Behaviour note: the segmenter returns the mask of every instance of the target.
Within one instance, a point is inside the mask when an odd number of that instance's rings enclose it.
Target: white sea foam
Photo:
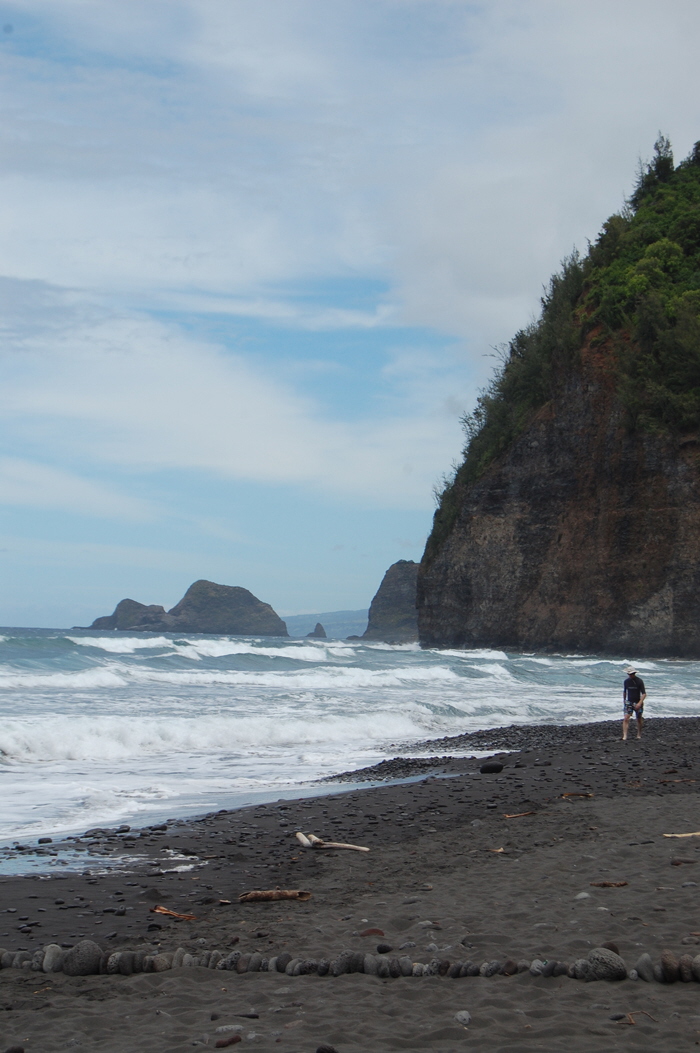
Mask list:
[[[318,706],[311,721],[305,713],[282,712],[264,716],[216,713],[187,717],[164,717],[60,715],[5,720],[0,728],[0,751],[6,763],[95,761],[110,763],[160,755],[197,754],[240,756],[247,750],[286,747],[296,750],[323,741],[325,749],[345,743],[366,743],[419,737],[442,726],[427,709],[422,711],[414,703],[404,712],[367,712],[350,715],[323,713]]]
[[[479,659],[508,661],[508,655],[503,651],[487,649],[464,650],[450,649],[432,651],[436,655],[459,658],[471,661]]]
[[[467,730],[519,723],[561,723],[618,718],[624,667],[631,661],[590,655],[516,655],[493,649],[421,651],[416,647],[351,642],[163,634],[151,637],[28,631],[6,632],[0,665],[0,837],[21,837],[104,824],[207,811],[253,799],[258,793],[284,794],[321,776],[367,765],[410,749],[410,744]],[[700,662],[637,662],[649,689],[649,716],[695,714],[700,694]]]
[[[0,689],[10,690],[34,688],[41,689],[60,689],[85,690],[95,688],[107,688],[122,687],[127,684],[128,670],[125,677],[109,668],[95,668],[78,672],[64,673],[59,672],[45,673],[24,673],[0,670]]]
[[[116,654],[131,654],[138,650],[159,649],[166,647],[172,647],[173,641],[163,636],[146,638],[142,637],[135,638],[125,637],[76,637],[70,636],[66,638],[79,646],[93,648]]]

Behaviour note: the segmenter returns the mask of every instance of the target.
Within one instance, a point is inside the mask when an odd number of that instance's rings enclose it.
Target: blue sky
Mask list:
[[[433,511],[432,489],[462,450],[459,416],[472,406],[493,365],[491,351],[534,317],[544,282],[574,245],[584,247],[631,189],[638,158],[648,156],[659,129],[670,136],[679,159],[700,136],[697,65],[700,10],[695,2],[632,0],[563,4],[558,0],[182,0],[0,0],[1,186],[0,291],[2,346],[0,489],[0,624],[61,626],[87,623],[126,596],[171,607],[198,576],[247,587],[282,613],[366,607],[390,562],[420,557]]]

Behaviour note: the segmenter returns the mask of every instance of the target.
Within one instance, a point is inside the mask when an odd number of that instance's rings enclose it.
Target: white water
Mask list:
[[[284,796],[322,776],[377,762],[424,739],[510,723],[565,723],[619,717],[622,669],[632,655],[613,661],[592,656],[510,655],[498,650],[422,651],[413,646],[366,645],[336,641],[280,640],[242,638],[108,635],[40,630],[4,630],[0,642],[0,843],[124,821],[147,822],[168,815],[197,813],[246,802],[259,795]],[[684,715],[698,712],[700,662],[643,661],[636,664],[648,687],[648,715]]]

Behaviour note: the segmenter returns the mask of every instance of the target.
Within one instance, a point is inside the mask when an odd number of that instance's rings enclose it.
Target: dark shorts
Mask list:
[[[626,717],[636,716],[638,719],[643,717],[643,705],[637,709],[634,708],[635,704],[628,702],[623,702],[623,715]]]

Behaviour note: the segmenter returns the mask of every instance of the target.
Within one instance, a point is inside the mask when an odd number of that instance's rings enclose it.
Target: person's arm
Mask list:
[[[634,708],[640,708],[643,704],[646,697],[646,691],[644,683],[640,678],[639,682],[640,686],[640,697],[639,701]]]

